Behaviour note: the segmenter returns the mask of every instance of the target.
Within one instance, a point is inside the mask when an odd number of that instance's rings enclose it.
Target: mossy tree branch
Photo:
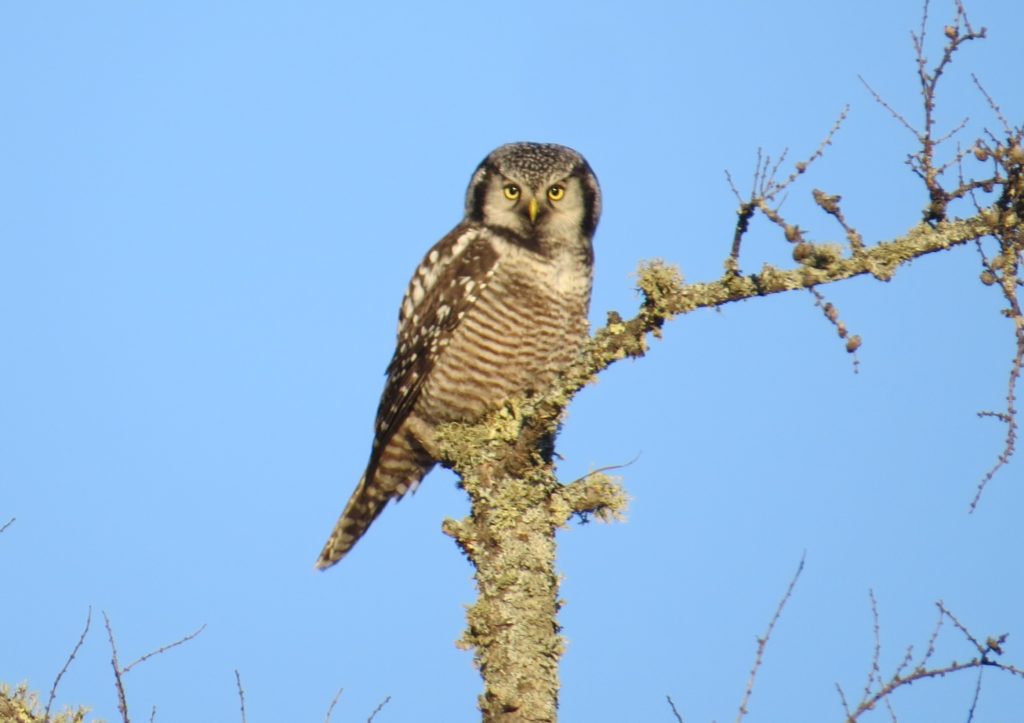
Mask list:
[[[834,306],[824,300],[819,287],[863,275],[888,282],[901,266],[921,257],[975,243],[981,252],[981,283],[998,288],[1008,304],[1003,314],[1013,321],[1016,352],[1009,377],[1006,412],[986,413],[1006,423],[1008,432],[1004,451],[977,491],[1013,454],[1016,431],[1015,386],[1024,364],[1024,319],[1018,297],[1022,283],[1019,271],[1024,255],[1024,132],[1004,122],[1004,137],[978,141],[946,164],[936,160],[937,150],[961,128],[936,138],[933,117],[937,81],[963,43],[985,37],[985,30],[974,31],[959,4],[956,22],[945,29],[946,45],[939,64],[930,71],[923,63],[923,38],[915,36],[925,107],[924,131],[916,132],[921,149],[910,157],[911,170],[922,178],[928,198],[920,223],[895,238],[869,245],[842,213],[840,196],[813,189],[813,201],[842,228],[843,242],[811,242],[801,228],[782,217],[775,199],[801,176],[830,143],[846,112],[810,159],[795,164],[791,175],[780,182],[775,179],[782,162],[759,157],[754,191],[740,202],[731,249],[723,264],[726,272],[716,281],[686,284],[677,268],[660,260],[641,263],[637,275],[642,301],[636,314],[627,320],[612,311],[578,358],[550,389],[511,402],[477,425],[451,425],[442,430],[440,447],[446,464],[457,471],[472,502],[471,515],[460,521],[446,520],[445,528],[473,564],[480,598],[468,610],[468,627],[459,643],[472,648],[486,687],[479,701],[485,722],[556,721],[559,686],[557,665],[564,647],[556,617],[559,607],[554,534],[575,515],[614,519],[625,511],[627,495],[619,483],[599,473],[564,486],[558,482],[552,461],[554,440],[572,396],[618,359],[644,357],[650,335],[660,336],[665,322],[692,311],[789,291],[809,289],[843,339],[848,336]],[[740,267],[741,246],[753,218],[759,214],[777,227],[792,248],[793,267],[762,266],[757,273],[744,274]],[[965,177],[962,164],[972,156],[987,169],[979,178]],[[949,205],[972,200],[975,212],[963,218],[951,217]],[[946,172],[955,166],[960,173],[955,185],[942,185]],[[995,202],[983,206],[976,200],[979,193],[998,194]],[[846,350],[854,352],[860,343],[859,337],[849,337]],[[993,256],[983,250],[993,239],[999,247]]]
[[[445,528],[474,565],[480,597],[468,612],[469,626],[461,642],[473,648],[487,687],[480,704],[486,721],[555,721],[558,685],[557,664],[564,647],[555,618],[558,608],[554,533],[575,515],[595,514],[607,520],[625,511],[626,495],[621,486],[605,475],[588,476],[567,486],[558,484],[551,457],[551,443],[574,394],[618,359],[645,355],[650,334],[658,335],[666,321],[701,308],[711,308],[756,297],[814,287],[864,275],[888,281],[900,266],[922,256],[960,246],[993,234],[994,228],[979,215],[969,219],[918,225],[901,237],[863,249],[848,256],[814,256],[815,264],[786,269],[764,266],[758,274],[727,273],[714,282],[684,284],[678,269],[659,260],[640,264],[637,284],[644,298],[636,315],[626,321],[613,311],[606,326],[598,330],[579,359],[565,371],[556,386],[541,396],[513,401],[478,425],[450,425],[443,430],[441,446],[447,462],[460,476],[473,505],[470,516],[460,521],[447,521]]]

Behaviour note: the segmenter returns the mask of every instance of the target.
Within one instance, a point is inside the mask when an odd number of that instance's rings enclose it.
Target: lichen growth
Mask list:
[[[47,717],[45,707],[41,705],[38,694],[29,690],[28,684],[24,682],[12,688],[8,684],[0,683],[0,723],[85,723],[90,708],[83,707],[72,708],[67,706],[55,715]],[[89,723],[105,723],[102,719],[93,718]]]
[[[648,261],[642,261],[637,267],[637,285],[644,297],[643,309],[653,311],[667,321],[672,318],[682,309],[681,299],[684,287],[682,274],[677,266],[666,263],[662,258]]]

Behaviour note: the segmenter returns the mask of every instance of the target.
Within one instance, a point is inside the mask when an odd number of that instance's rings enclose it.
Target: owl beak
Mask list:
[[[539,212],[539,206],[538,201],[534,198],[530,198],[527,209],[528,215],[531,223],[535,223],[537,217]]]

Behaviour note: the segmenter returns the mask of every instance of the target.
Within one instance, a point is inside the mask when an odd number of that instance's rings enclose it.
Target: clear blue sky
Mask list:
[[[199,722],[239,720],[233,670],[242,673],[249,721],[318,721],[343,685],[334,721],[361,721],[389,694],[379,721],[473,721],[480,683],[469,654],[455,648],[473,592],[469,568],[439,525],[468,508],[450,472],[434,472],[415,496],[388,510],[343,565],[315,575],[312,562],[364,466],[404,284],[425,251],[460,219],[463,189],[476,163],[503,141],[538,140],[567,144],[586,154],[603,185],[606,212],[598,232],[593,321],[636,308],[632,274],[638,259],[663,257],[679,264],[691,281],[718,277],[737,209],[722,171],[748,189],[757,148],[807,157],[848,102],[852,113],[827,155],[791,193],[784,209],[819,241],[839,232],[809,201],[812,187],[843,195],[846,215],[872,241],[899,233],[917,220],[925,196],[903,163],[914,139],[873,102],[856,77],[860,73],[913,120],[920,114],[909,30],[918,26],[921,2],[567,2],[558,3],[4,3],[0,17],[0,520],[18,519],[0,538],[0,679],[48,691],[93,606],[93,629],[60,688],[59,702],[92,705],[96,714],[116,721],[116,698],[99,610],[110,614],[124,662],[207,624],[199,639],[139,666],[125,679],[137,719]],[[749,721],[841,720],[835,682],[857,698],[874,648],[867,590],[874,588],[882,615],[883,673],[890,673],[909,644],[922,651],[941,598],[980,636],[1009,632],[1008,656],[1024,662],[1024,586],[1021,563],[1024,458],[999,474],[974,515],[966,514],[976,483],[1001,449],[1004,429],[974,413],[1002,406],[1013,339],[996,291],[978,284],[977,253],[969,248],[915,262],[887,285],[861,279],[824,290],[863,342],[857,376],[841,343],[804,292],[679,318],[645,360],[619,364],[577,398],[559,444],[564,479],[641,456],[622,474],[633,500],[627,524],[576,526],[560,535],[565,635],[563,721],[669,721],[668,693],[688,721],[733,720],[756,643],[804,551],[808,565],[768,650]],[[1012,120],[1021,120],[1024,6],[1017,0],[969,0],[972,19],[992,37],[957,58],[939,102],[942,124],[971,116],[968,135],[997,126],[968,80],[975,70]],[[965,721],[975,679],[966,675],[917,685],[893,699],[901,721]],[[1024,685],[987,672],[977,721],[1024,720]],[[746,242],[744,269],[787,259],[784,241],[760,224]],[[937,663],[971,653],[948,629]],[[935,2],[931,58],[953,3]]]

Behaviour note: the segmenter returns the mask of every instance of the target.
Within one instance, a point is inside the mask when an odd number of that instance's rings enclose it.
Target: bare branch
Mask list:
[[[870,85],[866,79],[859,75],[858,78],[872,96],[874,100],[886,110],[892,117],[917,138],[920,133],[908,122],[904,116],[887,103],[881,95]]]
[[[841,685],[837,682],[835,685],[838,694],[840,698],[840,701],[848,720],[851,714],[848,702],[846,698],[845,693]]]
[[[236,682],[240,703],[241,719],[242,723],[247,723],[244,691],[239,671],[236,668],[235,672]]]
[[[880,658],[881,656],[881,632],[877,601],[873,590],[869,590],[869,595],[871,607],[873,626],[874,647],[872,657],[872,662],[864,688],[863,697],[867,697],[870,693],[876,682],[881,682]],[[847,712],[849,716],[848,707]]]
[[[982,686],[982,679],[984,672],[984,668],[979,666],[976,681],[975,688],[971,703],[968,712],[967,723],[971,723],[974,719],[974,717],[980,697]]]
[[[133,667],[157,655],[195,638],[206,628],[205,624],[194,632],[170,644],[142,656],[123,668],[120,665],[112,628],[108,615],[103,611],[104,620],[112,653],[111,661],[115,676],[115,684],[118,696],[118,705],[122,718],[122,723],[130,723],[126,698],[126,693],[123,678]],[[151,717],[155,717],[155,705]]]
[[[195,631],[183,637],[178,640],[155,650],[140,657],[125,667],[121,672],[127,673],[135,666],[157,655],[165,652],[173,648],[183,644],[195,638],[205,630],[206,624],[203,624]]]
[[[684,723],[683,719],[680,713],[679,713],[673,700],[670,695],[666,695],[666,698],[671,710],[674,717],[678,723]]]
[[[980,147],[976,154],[980,160],[992,160],[999,172],[1006,173],[1001,195],[995,206],[979,211],[979,217],[987,219],[993,226],[992,236],[999,242],[999,253],[988,259],[980,248],[983,268],[981,278],[982,284],[998,287],[1008,305],[1002,313],[1013,322],[1015,349],[1008,376],[1005,410],[998,412],[986,411],[978,414],[983,417],[992,417],[1006,424],[1006,434],[1003,448],[995,463],[982,478],[969,508],[973,513],[987,484],[1014,454],[1018,432],[1016,391],[1024,366],[1024,311],[1019,296],[1021,285],[1021,265],[1024,260],[1024,225],[1020,222],[1024,217],[1024,129],[1017,128],[1005,142],[993,141],[993,147]]]
[[[936,604],[940,614],[949,619],[954,625],[975,648],[979,654],[984,655],[987,653],[987,648],[980,643],[968,630],[964,624],[950,611],[945,607],[944,603],[940,600]]]
[[[325,718],[324,723],[331,723],[331,719],[333,711],[337,704],[343,692],[344,688],[339,688],[337,692],[333,698],[327,710]]]
[[[950,140],[966,127],[970,120],[967,116],[961,120],[960,123],[953,127],[948,132],[936,139],[936,145],[939,145]],[[955,164],[955,160],[948,162],[939,168],[939,173],[943,172],[947,169]]]
[[[777,207],[772,207],[771,203],[806,171],[814,161],[821,158],[849,113],[849,106],[845,106],[826,136],[813,153],[806,160],[795,163],[793,172],[781,182],[776,181],[777,174],[788,153],[788,149],[784,151],[772,166],[770,156],[764,155],[762,149],[758,149],[757,159],[750,197],[745,201],[741,198],[730,173],[726,170],[726,177],[731,188],[740,203],[730,253],[725,263],[726,275],[738,275],[740,271],[739,259],[742,239],[749,229],[749,223],[757,211],[761,211],[770,220],[784,229],[787,239],[794,243],[799,242],[802,238],[798,227],[788,225],[778,216]]]
[[[1007,430],[1003,449],[998,456],[996,462],[983,476],[977,487],[975,495],[969,506],[971,513],[975,510],[987,485],[1001,468],[1007,464],[1014,453],[1018,430],[1016,402],[1016,390],[1024,364],[1024,330],[1020,322],[1024,320],[1019,303],[1016,297],[1017,279],[1013,278],[1008,280],[1004,279],[1004,289],[1011,302],[1010,312],[1016,321],[1015,328],[1017,347],[1010,368],[1006,397],[1007,405],[1004,412],[983,411],[978,413],[978,417],[993,417],[1006,424]]]
[[[78,640],[62,668],[56,677],[50,690],[44,713],[44,721],[49,721],[51,708],[56,697],[59,684],[61,680],[84,643],[86,637],[91,625],[91,605],[87,612],[87,619],[83,630]],[[3,528],[0,528],[1,533]]]
[[[17,519],[14,516],[0,527],[0,533],[2,533],[8,529]]]
[[[945,42],[940,60],[933,66],[929,67],[925,49],[929,4],[926,0],[923,9],[920,30],[911,34],[915,55],[923,109],[923,125],[921,129],[916,128],[888,103],[861,77],[863,83],[875,100],[884,108],[902,125],[913,133],[920,146],[919,150],[909,155],[907,161],[913,172],[923,180],[929,196],[929,203],[925,210],[924,217],[925,222],[937,222],[945,219],[950,201],[959,196],[950,194],[943,186],[940,179],[944,172],[957,164],[958,159],[945,163],[937,163],[935,157],[937,148],[957,134],[968,123],[966,118],[951,130],[937,136],[935,129],[935,113],[938,83],[960,48],[968,41],[986,38],[986,29],[974,30],[969,21],[962,3],[958,0],[956,4],[956,15],[952,24],[944,28]]]
[[[391,698],[390,696],[387,696],[375,709],[371,714],[366,723],[372,723],[377,714],[390,702]]]
[[[994,100],[982,84],[976,74],[971,73],[972,80],[986,101],[989,107],[1001,124],[1005,135],[1010,136],[1013,132],[1010,124],[1003,113],[1000,106]]]
[[[1024,671],[1019,668],[993,659],[990,654],[1001,655],[1007,635],[989,638],[984,645],[940,602],[936,603],[939,610],[939,620],[929,638],[924,655],[914,664],[911,646],[906,655],[888,681],[883,681],[879,673],[878,662],[881,648],[876,601],[872,592],[871,599],[876,639],[868,685],[858,706],[852,712],[842,692],[841,687],[837,684],[848,723],[854,723],[864,714],[874,709],[881,702],[886,706],[892,720],[896,720],[895,712],[891,706],[891,698],[898,689],[916,682],[976,668],[980,672],[968,715],[972,717],[980,696],[980,675],[983,668],[992,667],[1024,680]],[[944,619],[949,619],[980,654],[964,662],[954,661],[946,665],[929,667],[929,661],[935,653],[935,646]]]
[[[120,666],[118,660],[118,655],[111,624],[108,616],[105,611],[102,612],[112,653],[112,658],[111,663],[114,671],[116,688],[118,697],[118,707],[121,714],[123,723],[130,723],[125,690],[122,678],[123,671]]]
[[[758,672],[763,662],[764,652],[784,608],[793,593],[796,584],[804,568],[806,552],[801,558],[797,569],[790,581],[785,593],[779,602],[775,612],[763,636],[758,637],[754,664],[751,670],[743,697],[739,707],[736,723],[741,723],[748,712],[748,704],[752,695]]]
[[[770,200],[776,195],[787,188],[816,161],[823,157],[825,150],[831,145],[834,138],[842,126],[849,114],[850,106],[846,105],[840,112],[829,131],[816,149],[806,160],[797,162],[794,166],[795,170],[782,182],[774,185],[770,193],[765,194],[766,200]],[[771,176],[774,177],[775,170]]]

